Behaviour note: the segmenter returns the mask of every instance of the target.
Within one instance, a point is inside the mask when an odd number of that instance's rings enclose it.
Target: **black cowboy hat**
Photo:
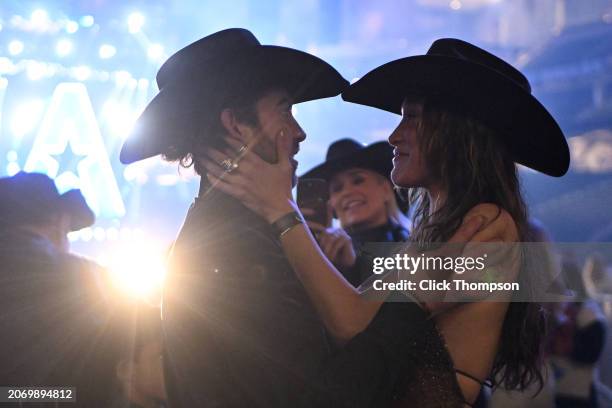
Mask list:
[[[384,141],[373,143],[366,146],[352,139],[346,138],[335,141],[328,147],[325,162],[316,166],[302,175],[300,179],[314,178],[323,179],[329,182],[334,175],[350,168],[361,168],[370,170],[380,174],[390,180],[390,174],[393,167],[393,148],[388,142]],[[406,212],[408,208],[408,203],[396,194],[397,202],[402,212]]]
[[[393,148],[388,142],[384,141],[373,143],[366,146],[352,139],[346,138],[333,142],[328,148],[324,162],[314,167],[303,174],[300,178],[315,178],[324,179],[329,182],[332,176],[337,173],[344,170],[355,167],[368,169],[378,173],[389,179],[393,166],[392,162],[393,156]]]
[[[60,195],[53,180],[43,173],[32,173],[20,172],[11,177],[0,178],[0,224],[7,226],[27,225],[45,221],[50,214],[63,212],[70,216],[70,230],[75,231],[92,225],[95,221],[95,215],[86,202],[80,190],[74,188]]]
[[[570,159],[569,149],[563,133],[555,120],[546,109],[531,93],[531,87],[525,76],[505,61],[467,42],[456,39],[439,39],[432,44],[426,55],[412,56],[387,63],[369,72],[342,93],[342,98],[346,101],[374,107],[401,115],[401,106],[405,97],[441,97],[448,108],[478,120],[495,130],[504,138],[515,162],[552,176],[560,177],[568,171]]]
[[[262,81],[286,90],[295,103],[336,96],[349,84],[329,63],[310,54],[286,47],[262,45],[249,30],[233,28],[221,31],[203,38],[183,48],[170,57],[159,70],[156,78],[160,92],[147,106],[135,125],[134,130],[121,148],[120,161],[126,164],[163,153],[176,140],[197,131],[204,122],[212,120],[224,103],[233,98],[239,98],[242,92]]]

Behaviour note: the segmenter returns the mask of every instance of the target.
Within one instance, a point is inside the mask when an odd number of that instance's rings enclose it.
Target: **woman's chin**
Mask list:
[[[391,172],[391,179],[394,185],[400,187],[412,187],[406,183],[410,182],[409,181],[404,171],[403,171],[399,168],[394,166],[393,170]]]
[[[390,177],[394,185],[398,187],[407,188],[414,188],[423,187],[425,183],[424,182],[423,172],[407,163],[404,164],[400,162],[396,162],[392,170]]]
[[[351,228],[358,224],[359,224],[360,220],[359,217],[348,216],[350,217],[345,217],[345,219],[341,221],[341,226],[342,224],[343,228]]]
[[[367,216],[356,211],[352,214],[349,214],[345,217],[345,221],[342,222],[343,227],[350,228],[354,228],[365,222],[367,220]]]

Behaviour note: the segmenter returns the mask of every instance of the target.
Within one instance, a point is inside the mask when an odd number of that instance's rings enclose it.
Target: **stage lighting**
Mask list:
[[[114,74],[114,80],[116,84],[118,87],[122,87],[127,85],[132,76],[128,71],[122,70],[120,71],[116,71]]]
[[[128,31],[133,34],[140,32],[145,21],[145,19],[143,15],[139,13],[135,12],[135,13],[130,14],[128,18]]]
[[[11,150],[7,152],[6,157],[8,162],[17,162],[18,158],[18,155],[16,151],[15,150]]]
[[[164,54],[164,52],[163,47],[159,44],[151,44],[148,48],[147,53],[149,58],[154,61],[158,61],[162,59]]]
[[[116,241],[119,237],[119,232],[116,227],[111,227],[106,230],[106,234],[107,240],[112,241]]]
[[[117,287],[127,293],[133,296],[148,299],[160,294],[166,273],[166,268],[163,251],[150,245],[146,242],[135,242],[131,245],[123,245],[121,250],[109,258],[113,259],[109,265],[109,269],[112,280]]]
[[[36,29],[43,30],[48,26],[49,22],[49,18],[48,14],[45,10],[41,9],[37,9],[33,11],[31,15],[30,20],[32,24]]]
[[[141,91],[146,91],[149,85],[149,80],[145,78],[142,78],[138,80],[138,89]]]
[[[40,118],[45,108],[44,100],[36,99],[24,103],[18,106],[12,114],[11,126],[11,130],[14,135],[19,138],[32,131]]]
[[[19,164],[15,162],[10,162],[12,163],[8,163],[6,167],[6,172],[9,177],[11,177],[18,173],[21,170]]]
[[[91,227],[88,227],[81,230],[80,231],[80,236],[81,240],[85,242],[89,242],[93,237],[93,231]]]
[[[17,55],[23,52],[24,46],[23,42],[22,42],[18,40],[14,40],[9,43],[8,48],[10,54],[13,55]]]
[[[449,3],[449,7],[454,10],[458,10],[461,9],[462,5],[461,1],[459,0],[453,0]]]
[[[138,170],[134,167],[136,166],[129,165],[127,166],[126,166],[123,172],[123,176],[124,180],[129,182],[135,180],[138,174],[137,175]]]
[[[65,31],[70,34],[73,34],[78,31],[79,25],[76,21],[73,21],[71,20],[67,22],[65,26]]]
[[[95,227],[94,230],[93,235],[95,240],[100,242],[105,240],[106,236],[105,229],[101,227]]]
[[[14,74],[19,71],[16,65],[12,61],[12,60],[6,57],[0,57],[0,75],[4,75],[8,74],[10,75]],[[3,76],[0,80],[0,91],[5,90],[8,84],[8,80]]]
[[[91,70],[92,69],[87,66],[79,66],[74,68],[73,73],[75,77],[78,81],[84,81],[88,79],[91,75]]]
[[[94,17],[90,15],[85,15],[80,18],[80,23],[82,27],[88,28],[93,26],[95,22]]]
[[[27,77],[31,80],[38,80],[42,78],[45,74],[46,72],[46,67],[44,63],[37,62],[33,61],[29,61],[26,67],[26,71]]]
[[[104,103],[103,112],[103,116],[112,134],[119,136],[119,137],[124,138],[129,134],[137,118],[137,117],[127,104],[120,104],[111,101]]]
[[[56,47],[56,52],[58,56],[63,57],[67,55],[72,51],[73,47],[73,45],[71,41],[66,39],[62,39],[57,42]]]
[[[100,46],[99,51],[99,57],[103,59],[107,59],[113,57],[116,53],[116,48],[113,46],[108,44],[104,44]]]
[[[123,241],[131,241],[133,237],[133,230],[127,227],[122,227],[120,231],[120,239]]]

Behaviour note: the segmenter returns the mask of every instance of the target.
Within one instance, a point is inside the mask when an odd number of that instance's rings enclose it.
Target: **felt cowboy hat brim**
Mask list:
[[[401,106],[406,97],[426,98],[431,96],[442,97],[448,108],[477,119],[498,132],[503,138],[516,162],[549,175],[559,177],[567,172],[570,160],[569,149],[563,133],[554,119],[537,99],[510,77],[479,63],[451,56],[437,55],[422,55],[395,60],[372,70],[342,93],[342,98],[347,101],[377,108],[401,115]]]
[[[294,103],[302,102],[335,96],[348,86],[348,82],[330,65],[316,56],[297,50],[279,46],[261,45],[249,31],[238,29],[229,29],[206,37],[182,49],[169,59],[160,70],[157,77],[160,91],[144,110],[137,122],[132,133],[123,145],[120,155],[121,162],[126,164],[162,153],[174,140],[197,130],[207,121],[213,120],[223,102],[232,97],[240,99],[240,92],[262,81],[274,88],[286,90]],[[225,42],[237,48],[218,57],[209,56],[213,40],[213,47],[223,48]]]
[[[83,228],[89,227],[95,223],[95,215],[92,210],[88,205],[80,190],[76,189],[72,189],[61,195],[59,199],[59,206],[62,211],[70,215],[70,231],[77,231]]]
[[[59,193],[52,179],[41,173],[32,173],[20,172],[13,176],[0,179],[0,224],[17,226],[44,220],[49,213],[63,213],[68,215],[70,219],[70,231],[76,231],[94,224],[95,216],[79,189],[70,190],[62,194]]]

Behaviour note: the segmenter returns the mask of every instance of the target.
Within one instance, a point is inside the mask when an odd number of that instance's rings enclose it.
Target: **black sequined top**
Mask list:
[[[356,336],[332,357],[318,378],[320,390],[317,395],[310,394],[304,395],[296,406],[303,407],[376,407],[447,408],[464,407],[465,403],[455,375],[452,361],[443,340],[434,323],[420,307],[402,295],[392,295],[388,302],[384,303],[366,330]]]

